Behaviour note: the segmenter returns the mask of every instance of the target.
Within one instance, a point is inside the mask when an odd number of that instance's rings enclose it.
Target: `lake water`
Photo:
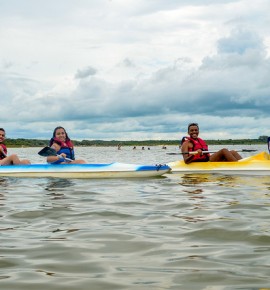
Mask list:
[[[270,177],[211,175],[168,175],[164,177],[147,179],[73,180],[41,178],[32,179],[0,178],[0,290],[22,290],[26,289],[51,290],[110,290],[114,289],[147,290],[175,289],[223,290],[228,289],[263,290],[270,289]],[[142,151],[140,147],[133,151],[132,147],[112,148],[76,148],[77,155],[93,163],[119,162],[151,164],[166,163],[182,157],[166,155],[167,152],[176,152],[177,148],[169,145],[166,151],[156,146]],[[39,148],[9,149],[9,154],[16,153],[21,157],[26,157],[37,163],[44,162],[44,158],[37,155]],[[267,146],[251,147],[265,152]],[[252,153],[244,153],[245,157]],[[217,149],[217,145],[210,148]]]

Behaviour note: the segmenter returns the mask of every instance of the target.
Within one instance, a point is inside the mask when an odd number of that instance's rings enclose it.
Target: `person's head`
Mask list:
[[[3,142],[5,139],[5,130],[2,128],[0,128],[0,142]]]
[[[64,128],[60,126],[59,126],[55,128],[53,134],[53,138],[56,138],[62,141],[65,141],[70,140],[70,139]]]
[[[197,137],[199,134],[199,127],[197,123],[190,123],[188,126],[188,133],[191,137],[194,136],[192,137]]]

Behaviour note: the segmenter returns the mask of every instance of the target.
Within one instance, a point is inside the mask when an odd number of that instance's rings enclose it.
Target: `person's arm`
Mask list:
[[[61,158],[58,156],[48,156],[47,158],[47,162],[50,163],[52,163],[57,161]],[[61,148],[58,144],[54,143],[53,143],[54,144],[50,147],[53,148],[57,153]],[[67,156],[63,153],[59,154],[64,158]],[[63,162],[65,161],[64,159]]]
[[[193,147],[192,143],[188,141],[186,141],[182,144],[181,149],[182,154],[183,152],[183,158],[185,163],[187,164],[191,163],[194,157],[195,156],[187,153],[185,152],[189,152],[189,149]]]
[[[0,153],[3,153],[1,154],[6,155],[2,146],[1,145],[0,143]]]
[[[7,156],[7,155],[4,149],[1,145],[0,143],[0,154],[2,158],[2,160],[8,157]]]

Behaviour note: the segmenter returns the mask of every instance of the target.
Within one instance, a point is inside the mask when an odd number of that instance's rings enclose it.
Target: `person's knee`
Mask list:
[[[222,148],[220,151],[223,153],[221,154],[227,154],[225,153],[229,152],[227,148]]]

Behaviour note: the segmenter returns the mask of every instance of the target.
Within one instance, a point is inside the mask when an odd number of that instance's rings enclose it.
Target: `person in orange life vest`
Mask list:
[[[16,154],[14,154],[7,156],[7,148],[4,143],[5,139],[5,130],[2,128],[0,128],[0,166],[9,165],[17,165],[30,164],[30,161],[26,159],[20,160]]]
[[[208,147],[205,141],[198,137],[199,133],[199,127],[197,123],[190,123],[188,126],[188,131],[189,137],[184,137],[182,140],[181,152],[183,152],[183,158],[185,163],[188,164],[192,162],[206,162],[211,161],[209,162],[232,161],[237,161],[243,158],[234,150],[229,151],[228,149],[224,148],[210,155],[209,153],[203,155],[203,151],[208,151]],[[189,154],[184,152],[197,151],[199,154]]]
[[[48,156],[47,158],[47,162],[53,164],[80,164],[87,163],[83,160],[79,160],[81,159],[75,160],[74,148],[73,144],[68,135],[63,127],[59,126],[54,129],[53,136],[50,141],[50,142],[49,146],[55,150],[59,156]],[[67,158],[72,160],[73,161],[69,161],[64,158]]]

